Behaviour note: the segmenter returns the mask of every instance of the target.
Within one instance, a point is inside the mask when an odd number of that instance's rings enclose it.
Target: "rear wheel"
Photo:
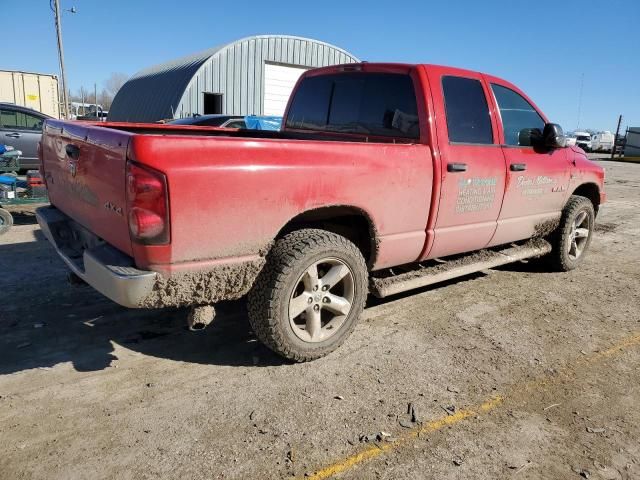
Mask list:
[[[365,262],[358,248],[351,242],[342,236],[322,230],[304,229],[292,233],[277,241],[267,259],[267,263],[249,294],[248,301],[249,318],[253,329],[259,339],[272,350],[284,357],[298,362],[314,360],[328,354],[342,344],[353,330],[362,311],[367,297],[368,275]]]
[[[4,234],[9,231],[13,224],[13,218],[11,214],[7,210],[0,208],[0,235]]]
[[[570,197],[563,211],[560,223],[557,229],[551,236],[552,250],[549,259],[553,268],[562,271],[568,271],[577,267],[582,261],[591,241],[595,223],[595,214],[593,205],[589,199],[575,195]]]

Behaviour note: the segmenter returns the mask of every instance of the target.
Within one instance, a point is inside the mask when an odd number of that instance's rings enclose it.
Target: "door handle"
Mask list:
[[[16,132],[11,132],[13,133],[7,133],[6,135],[7,137],[16,138],[20,138],[21,136],[21,134]]]
[[[523,163],[514,163],[510,165],[510,170],[513,171],[524,171],[527,169],[527,165]]]
[[[467,171],[467,164],[463,163],[448,163],[447,166],[447,171],[452,173],[459,172],[463,172]]]
[[[71,144],[67,144],[65,148],[66,154],[71,158],[75,160],[79,159],[80,150],[78,146]]]

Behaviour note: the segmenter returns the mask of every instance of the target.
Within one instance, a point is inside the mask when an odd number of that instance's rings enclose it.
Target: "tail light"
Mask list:
[[[170,231],[167,188],[166,178],[164,174],[128,161],[126,178],[127,186],[128,224],[132,239],[137,242],[149,245],[158,245],[170,243]]]

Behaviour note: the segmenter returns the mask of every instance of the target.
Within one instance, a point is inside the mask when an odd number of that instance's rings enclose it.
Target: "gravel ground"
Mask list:
[[[72,287],[65,282],[66,270],[42,236],[29,211],[16,216],[18,225],[0,240],[0,418],[0,479],[282,478],[405,478],[640,479],[640,209],[640,165],[606,162],[609,202],[602,208],[592,248],[579,271],[549,274],[536,262],[516,264],[383,301],[370,299],[362,321],[344,346],[328,357],[308,364],[286,364],[263,347],[252,337],[242,302],[224,303],[214,324],[201,334],[186,331],[184,310],[127,311],[86,287]]]

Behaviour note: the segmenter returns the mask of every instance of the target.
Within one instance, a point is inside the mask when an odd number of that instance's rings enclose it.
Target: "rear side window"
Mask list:
[[[398,74],[354,73],[339,74],[310,77],[302,81],[294,96],[286,123],[287,128],[317,130],[416,139],[420,136],[416,98],[412,81],[408,75]]]
[[[491,121],[486,97],[480,81],[468,78],[449,76],[444,76],[442,82],[446,111],[449,140],[455,142],[481,144],[493,144],[493,139]]]
[[[543,130],[545,122],[531,104],[519,94],[508,88],[493,83],[491,86],[499,108],[503,127],[506,145],[523,146],[530,146],[530,135],[527,133],[534,129]]]
[[[0,126],[8,129],[25,130],[42,131],[43,119],[23,112],[9,109],[0,109]]]

